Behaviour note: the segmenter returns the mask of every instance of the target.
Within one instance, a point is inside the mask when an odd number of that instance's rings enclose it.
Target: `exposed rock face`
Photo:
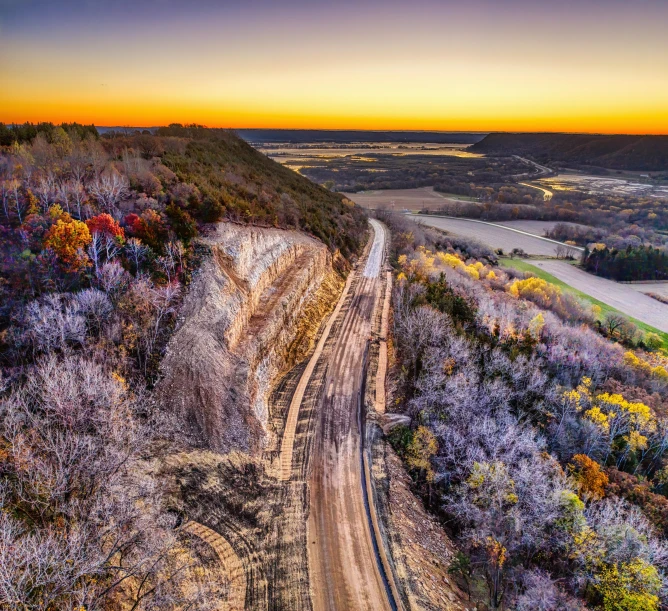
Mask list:
[[[179,325],[170,342],[163,364],[164,377],[158,392],[159,400],[183,422],[184,433],[213,450],[227,452],[233,449],[255,453],[270,441],[268,398],[272,383],[279,372],[292,365],[287,355],[295,355],[293,343],[300,331],[299,318],[313,303],[324,280],[333,274],[331,254],[321,243],[298,232],[242,226],[220,222],[215,233],[206,240],[213,254],[205,260],[184,301]]]

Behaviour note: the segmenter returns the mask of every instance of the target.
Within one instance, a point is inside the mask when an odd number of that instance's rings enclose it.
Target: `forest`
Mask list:
[[[392,259],[397,281],[393,297],[393,404],[412,421],[391,431],[390,440],[412,474],[414,486],[452,535],[460,549],[449,571],[474,602],[490,609],[570,611],[580,609],[653,611],[664,607],[668,596],[667,495],[668,401],[668,357],[652,341],[633,346],[615,331],[597,331],[592,307],[562,293],[558,287],[534,277],[498,268],[490,255],[463,240],[452,243],[448,237],[387,213],[380,214],[392,230]]]
[[[158,134],[108,134],[102,139],[91,126],[39,124],[0,129],[3,144],[0,155],[0,489],[0,608],[23,610],[173,609],[210,609],[215,599],[206,583],[195,589],[178,526],[180,515],[170,507],[153,477],[150,461],[177,438],[181,426],[156,408],[150,393],[185,290],[207,250],[194,239],[216,220],[298,228],[317,237],[352,261],[366,239],[367,219],[353,203],[312,183],[266,158],[230,132],[174,124]]]
[[[585,269],[597,275],[623,282],[653,280],[668,280],[668,251],[643,245],[635,246],[628,246],[622,249],[610,248],[604,243],[593,243],[585,248],[582,259],[582,264]]]
[[[608,174],[606,168],[625,170],[650,171],[665,173],[668,169],[668,136],[651,136],[542,133],[497,133],[488,135],[471,148],[476,152],[505,155],[516,154],[530,157],[539,162],[561,167],[582,168],[590,172],[594,169],[603,174]]]

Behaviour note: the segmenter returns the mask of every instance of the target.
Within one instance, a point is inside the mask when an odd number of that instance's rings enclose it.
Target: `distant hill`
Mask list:
[[[328,142],[340,144],[368,142],[376,142],[399,143],[405,142],[422,143],[441,143],[472,144],[479,141],[485,137],[485,133],[439,132],[413,131],[371,131],[349,130],[299,130],[277,129],[236,129],[236,133],[245,140],[253,144],[270,143],[290,143],[299,144],[317,142]]]
[[[472,151],[489,154],[515,154],[529,157],[541,163],[554,162],[567,165],[583,165],[622,170],[645,171],[668,171],[668,136],[599,135],[543,133],[496,133],[488,135],[471,147]]]

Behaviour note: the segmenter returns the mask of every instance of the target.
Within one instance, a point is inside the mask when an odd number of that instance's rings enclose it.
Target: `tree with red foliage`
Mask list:
[[[605,470],[609,480],[606,486],[606,494],[621,497],[639,507],[656,528],[663,532],[664,536],[668,535],[668,499],[664,496],[652,492],[648,483],[634,475],[620,471],[612,466]]]
[[[169,231],[168,226],[160,215],[154,209],[148,209],[139,216],[133,213],[128,215],[124,219],[130,233],[139,238],[156,252],[163,253],[167,242],[169,238]]]
[[[102,213],[85,221],[91,234],[97,233],[103,235],[114,238],[118,238],[122,240],[125,238],[125,231],[113,217],[106,213]]]

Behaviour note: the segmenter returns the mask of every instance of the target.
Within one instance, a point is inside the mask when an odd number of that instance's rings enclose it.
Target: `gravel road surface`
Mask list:
[[[324,394],[320,404],[311,459],[310,494],[310,509],[308,527],[308,548],[310,583],[314,610],[391,610],[386,587],[379,568],[364,501],[360,446],[359,399],[363,377],[363,364],[366,345],[371,332],[373,316],[378,305],[381,286],[379,274],[384,254],[385,235],[381,224],[372,219],[375,237],[362,273],[352,289],[352,298],[345,312],[328,363]]]

